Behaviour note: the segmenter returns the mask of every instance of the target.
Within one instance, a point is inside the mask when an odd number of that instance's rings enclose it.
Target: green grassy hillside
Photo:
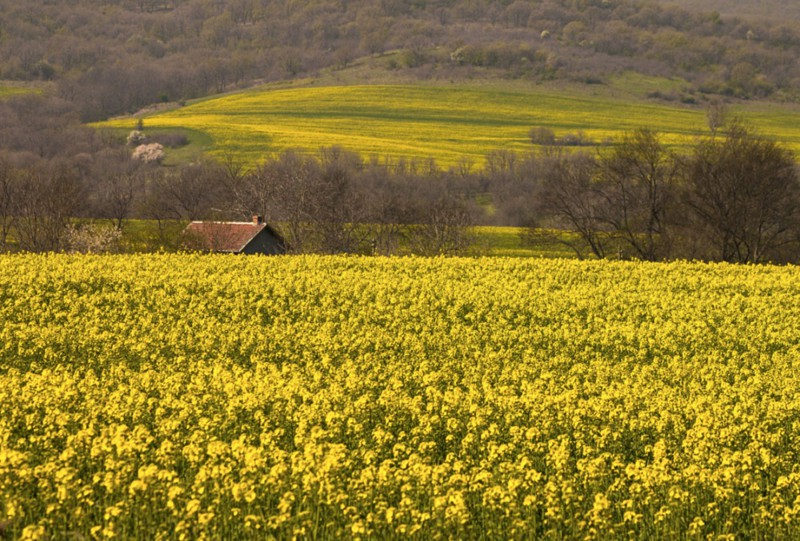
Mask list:
[[[444,166],[466,159],[479,166],[488,152],[498,149],[525,150],[531,148],[528,133],[533,125],[552,128],[557,136],[582,131],[594,142],[615,140],[624,132],[643,126],[659,130],[670,144],[679,145],[689,142],[706,131],[706,118],[703,109],[634,99],[606,86],[593,94],[588,91],[563,91],[546,87],[496,86],[484,84],[439,86],[417,85],[340,86],[272,89],[262,88],[200,101],[182,108],[149,116],[143,121],[147,130],[185,128],[208,135],[213,153],[230,155],[246,163],[254,163],[267,154],[292,147],[313,151],[321,147],[339,145],[367,156],[374,155],[423,159],[433,157]],[[800,134],[795,129],[800,119],[800,108],[774,106],[754,106],[734,111],[753,121],[760,130],[783,141],[795,150],[800,150]],[[135,119],[120,119],[100,124],[106,127],[134,129]]]

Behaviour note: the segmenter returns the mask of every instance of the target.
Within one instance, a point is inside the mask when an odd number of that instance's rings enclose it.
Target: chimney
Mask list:
[[[259,225],[264,223],[263,217],[259,215],[255,215],[252,217],[252,221],[253,225]]]

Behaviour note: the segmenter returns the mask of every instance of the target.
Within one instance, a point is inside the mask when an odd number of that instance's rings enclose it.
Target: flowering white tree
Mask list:
[[[139,130],[133,130],[128,134],[126,141],[129,146],[138,146],[145,143],[147,138],[143,132]]]
[[[140,160],[146,163],[159,163],[163,160],[165,153],[162,145],[158,143],[151,143],[149,144],[144,144],[137,146],[134,150],[132,157],[135,159]]]
[[[65,234],[65,242],[67,251],[75,253],[101,253],[116,252],[122,233],[118,229],[111,227],[107,227],[91,224],[85,224],[78,226],[71,224],[67,226]]]

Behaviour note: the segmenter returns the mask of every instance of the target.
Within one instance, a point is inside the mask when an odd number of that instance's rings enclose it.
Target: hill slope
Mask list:
[[[0,76],[19,81],[51,81],[60,96],[74,104],[84,120],[98,120],[134,111],[152,103],[192,99],[263,82],[314,76],[322,69],[341,69],[364,57],[379,57],[390,51],[400,51],[396,57],[383,59],[383,73],[402,72],[418,80],[466,80],[487,74],[491,78],[527,81],[598,81],[625,70],[651,75],[683,78],[699,93],[800,101],[800,22],[791,18],[799,8],[779,7],[778,0],[760,2],[770,14],[782,17],[779,24],[710,13],[722,0],[702,2],[696,11],[631,0],[446,0],[405,2],[397,0],[233,1],[185,0],[70,0],[69,6],[50,0],[0,0]],[[755,0],[743,4],[727,1],[728,6],[756,6]]]
[[[800,4],[781,0],[705,0],[699,4],[696,0],[660,0],[665,6],[674,5],[689,10],[696,11],[700,10],[705,12],[716,11],[724,15],[742,16],[758,18],[765,18],[779,20],[800,20]]]
[[[531,148],[528,132],[535,126],[549,127],[559,136],[581,132],[594,144],[617,139],[623,132],[646,126],[664,133],[668,142],[676,146],[689,142],[706,131],[706,118],[703,109],[611,97],[608,89],[592,94],[585,90],[564,90],[535,86],[525,87],[474,85],[374,85],[252,90],[198,102],[183,108],[147,117],[143,122],[147,130],[183,128],[205,133],[213,140],[212,152],[231,156],[252,165],[268,154],[291,148],[311,151],[335,145],[369,155],[423,159],[434,158],[444,165],[451,165],[463,160],[481,164],[487,153],[499,149],[522,151]],[[791,107],[749,105],[747,109],[737,110],[765,133],[780,139],[800,151],[800,135],[793,130],[800,118],[800,111]],[[137,121],[130,119],[118,119],[101,126],[133,129]]]

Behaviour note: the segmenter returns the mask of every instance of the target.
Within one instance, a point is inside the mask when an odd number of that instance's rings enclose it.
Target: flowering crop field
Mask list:
[[[496,258],[462,259],[160,255],[126,256],[13,255],[0,258],[0,537],[32,539],[376,539],[798,539],[800,535],[800,275],[797,268]]]
[[[646,126],[661,132],[667,144],[680,148],[694,143],[699,136],[707,132],[706,114],[702,109],[660,104],[649,101],[598,96],[576,91],[560,91],[532,86],[524,89],[461,84],[438,86],[416,85],[376,85],[285,88],[259,88],[199,101],[175,110],[157,113],[144,119],[145,130],[190,129],[192,134],[205,134],[211,151],[219,156],[229,156],[251,166],[273,153],[293,147],[313,152],[335,144],[365,156],[423,159],[435,158],[441,166],[449,166],[464,160],[482,167],[486,155],[501,148],[523,152],[531,150],[529,130],[536,125],[551,128],[558,137],[583,131],[596,145],[606,140],[617,141],[624,133]],[[800,118],[800,110],[794,106],[756,104],[734,110],[766,135],[777,139],[792,150],[800,151],[800,139],[796,127]],[[99,123],[95,126],[131,130],[139,121],[128,118]]]

